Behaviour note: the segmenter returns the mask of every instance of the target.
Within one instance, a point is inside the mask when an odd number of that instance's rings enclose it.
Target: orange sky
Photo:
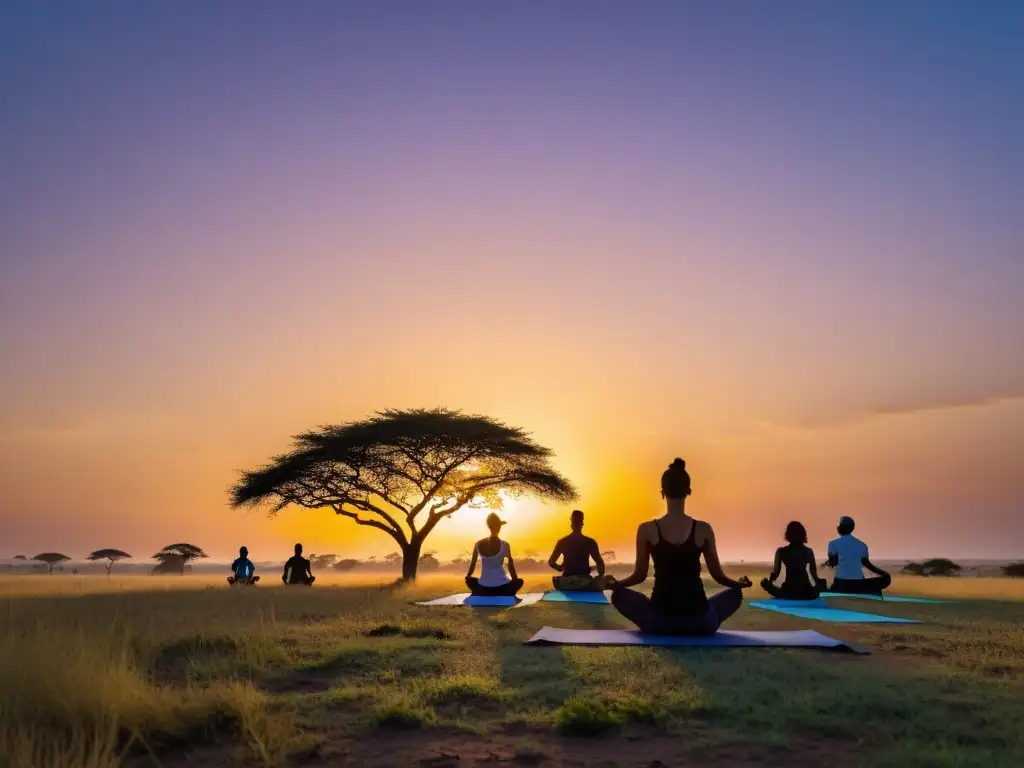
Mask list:
[[[726,558],[767,557],[789,519],[801,519],[821,550],[842,513],[853,515],[876,556],[1024,557],[1024,215],[1024,55],[1019,12],[921,3],[886,16],[849,6],[722,9],[713,4],[580,8],[522,5],[388,11],[373,4],[339,3],[230,12],[215,5],[122,8],[115,20],[93,5],[52,13],[28,3],[0,11],[0,99],[0,537],[0,555],[118,547],[146,557],[168,542],[191,541],[224,558],[246,543],[256,559],[281,559],[298,538],[313,552],[364,555],[390,551],[388,540],[323,513],[286,513],[276,521],[226,507],[236,470],[260,465],[305,428],[365,417],[378,409],[443,406],[491,415],[531,431],[580,490],[589,533],[625,557],[637,523],[659,512],[658,478],[673,456],[685,457],[694,479],[691,513],[714,523]],[[548,551],[570,510],[524,504],[508,511],[513,551]],[[483,532],[469,513],[440,527],[430,548],[456,555]]]

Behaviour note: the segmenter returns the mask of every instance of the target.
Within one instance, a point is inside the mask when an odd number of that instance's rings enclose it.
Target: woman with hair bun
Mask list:
[[[666,502],[666,514],[659,519],[642,523],[637,530],[635,569],[630,576],[613,584],[612,603],[620,613],[646,633],[709,636],[715,634],[723,622],[735,613],[742,603],[742,590],[752,585],[746,575],[737,581],[730,579],[721,568],[712,526],[687,515],[684,504],[691,493],[691,482],[684,460],[677,458],[662,475],[661,490]],[[714,580],[727,588],[710,597],[706,596],[701,578],[700,560],[702,555]],[[628,588],[645,582],[652,558],[654,563],[654,586],[650,597]]]
[[[807,535],[804,525],[797,521],[792,521],[787,525],[784,536],[788,544],[777,549],[772,573],[761,582],[761,586],[771,597],[793,600],[816,600],[826,588],[826,584],[817,574],[813,550],[806,545]],[[781,586],[777,586],[773,583],[779,578],[783,565],[785,565],[786,577]]]

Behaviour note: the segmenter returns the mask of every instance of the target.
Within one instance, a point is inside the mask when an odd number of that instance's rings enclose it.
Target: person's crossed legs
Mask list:
[[[779,599],[796,600],[813,600],[818,598],[822,590],[819,586],[807,585],[807,589],[798,592],[786,590],[784,585],[776,585],[766,578],[761,581],[761,588],[772,597]]]
[[[466,577],[465,581],[471,592],[475,596],[515,596],[519,590],[523,587],[524,583],[523,579],[519,578],[513,579],[503,585],[491,587],[480,585],[477,577]]]
[[[742,603],[742,590],[733,588],[725,589],[708,598],[708,608],[704,614],[693,616],[677,616],[663,614],[652,604],[650,598],[643,594],[627,588],[613,589],[611,601],[615,608],[625,617],[637,626],[643,633],[652,634],[703,636],[712,636],[717,632],[721,624],[738,610]]]
[[[830,591],[836,593],[880,595],[891,585],[892,578],[888,573],[880,576],[860,579],[845,579],[835,578],[831,587]]]
[[[561,591],[588,591],[599,592],[605,589],[605,579],[602,575],[596,577],[588,575],[572,575],[568,576],[562,575],[552,577],[552,583],[555,589]]]

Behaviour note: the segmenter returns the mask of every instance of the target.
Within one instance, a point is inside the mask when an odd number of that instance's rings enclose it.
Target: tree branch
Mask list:
[[[386,532],[394,538],[403,546],[405,547],[404,534],[400,540],[396,533],[402,533],[391,528],[387,525],[377,520],[362,518],[355,512],[345,509],[339,505],[331,505],[337,515],[348,517],[354,520],[357,524],[376,528]]]

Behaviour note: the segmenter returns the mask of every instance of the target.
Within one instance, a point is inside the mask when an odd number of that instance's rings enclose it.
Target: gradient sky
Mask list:
[[[382,536],[321,512],[287,513],[276,520],[227,508],[225,491],[237,474],[287,447],[290,434],[319,424],[360,418],[380,408],[442,405],[491,414],[532,431],[581,490],[590,533],[624,554],[638,522],[659,513],[658,475],[674,456],[685,456],[694,478],[691,513],[714,524],[726,558],[768,556],[788,519],[803,519],[821,549],[841,514],[853,514],[876,556],[1024,557],[1024,45],[1024,3],[866,3],[175,3],[125,2],[0,4],[0,556],[56,549],[78,555],[113,545],[146,556],[169,541],[190,540],[223,557],[245,542],[257,559],[281,559],[297,537],[311,550],[363,555],[394,550]],[[525,503],[508,510],[513,549],[546,551],[569,511]],[[466,550],[481,531],[479,514],[440,527],[433,543],[444,555]]]

